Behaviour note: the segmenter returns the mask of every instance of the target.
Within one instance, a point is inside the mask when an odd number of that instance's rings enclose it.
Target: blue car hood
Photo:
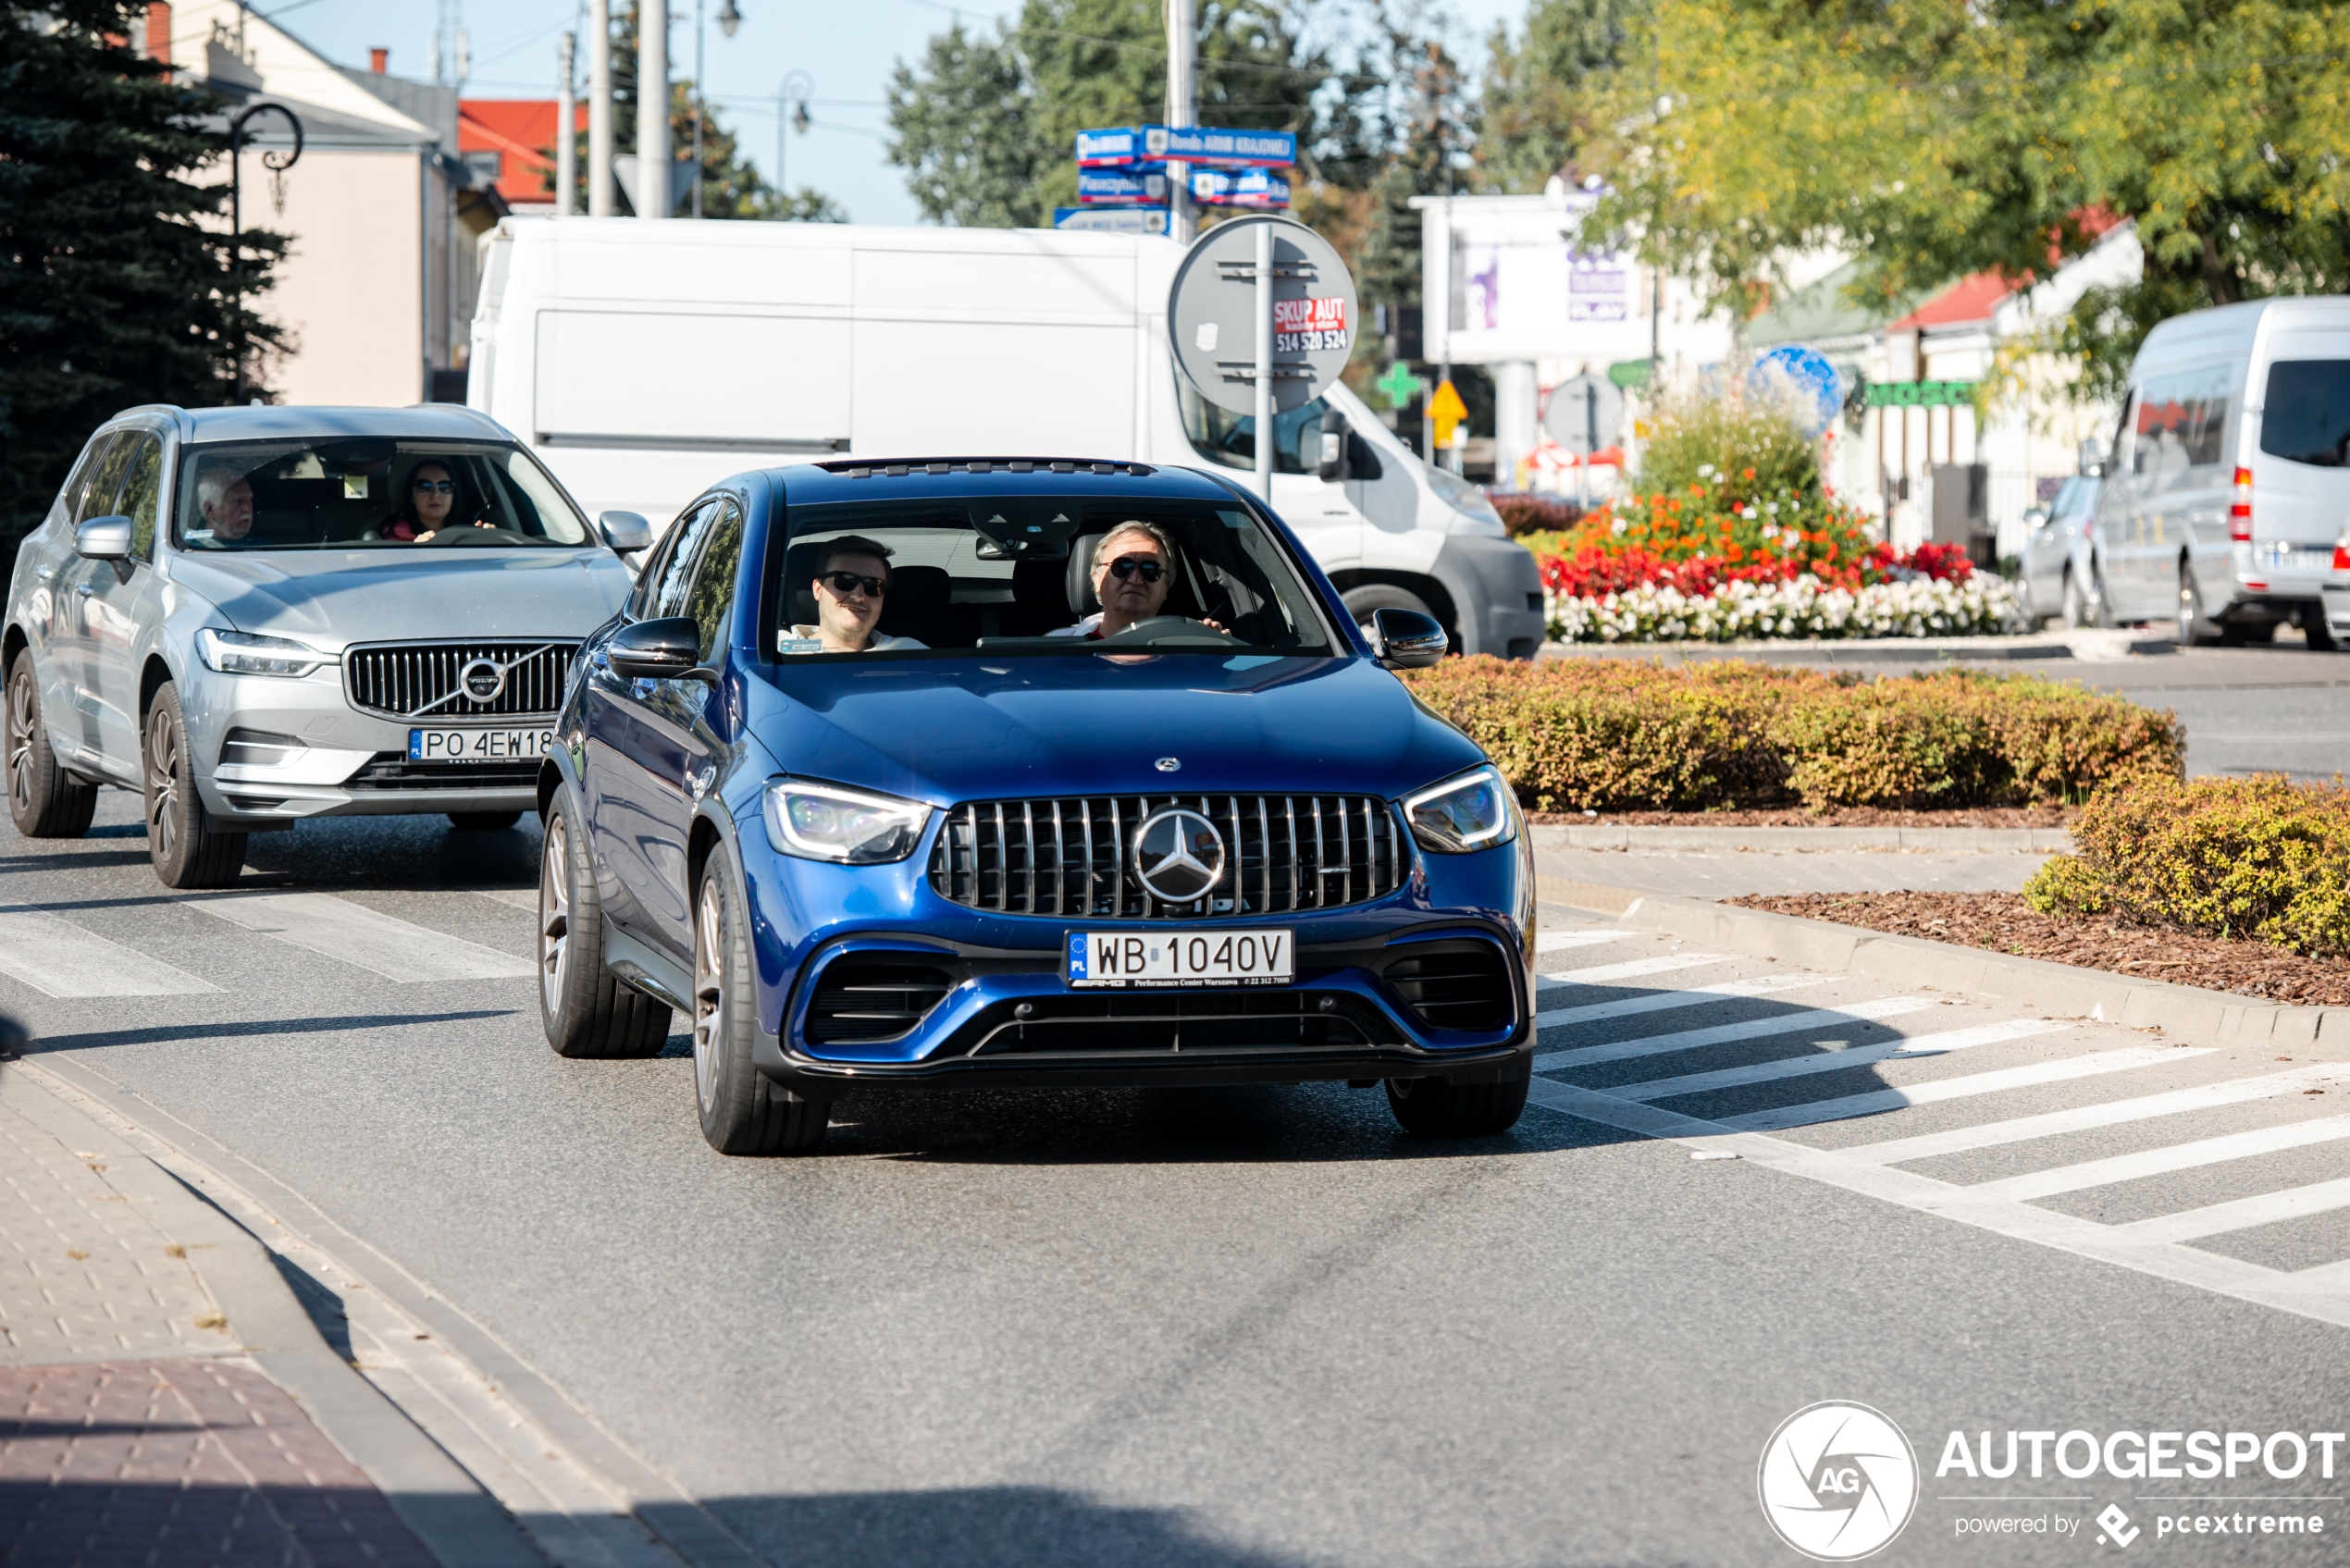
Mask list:
[[[1420,706],[1391,673],[1363,659],[1218,657],[1181,653],[1120,663],[1105,655],[794,664],[770,667],[750,681],[750,730],[783,771],[939,803],[1037,796],[1244,791],[1401,794],[1477,764],[1483,754],[1464,735]]]

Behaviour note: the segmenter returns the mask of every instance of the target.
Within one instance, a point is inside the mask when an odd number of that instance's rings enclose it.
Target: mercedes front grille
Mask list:
[[[579,646],[575,640],[489,642],[455,641],[367,645],[348,649],[342,661],[348,701],[361,710],[393,718],[446,721],[553,714],[562,705],[568,671]],[[486,662],[502,673],[496,694],[485,700],[469,694],[461,681],[468,667]]]

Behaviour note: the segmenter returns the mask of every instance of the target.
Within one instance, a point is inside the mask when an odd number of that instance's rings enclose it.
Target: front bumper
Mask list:
[[[1434,572],[1454,601],[1464,645],[1458,651],[1530,660],[1537,657],[1547,633],[1540,568],[1530,552],[1512,540],[1482,535],[1463,534],[1447,537],[1435,560]]]

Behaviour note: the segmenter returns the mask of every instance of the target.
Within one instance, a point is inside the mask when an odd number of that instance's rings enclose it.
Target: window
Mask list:
[[[700,629],[699,658],[703,663],[714,663],[719,656],[727,611],[733,601],[743,541],[743,512],[732,499],[717,502],[717,517],[694,573],[683,612],[695,620]]]
[[[496,181],[502,175],[502,154],[495,149],[467,150],[464,154],[464,161],[477,183],[485,184]]]
[[[2279,361],[2271,365],[2267,385],[2260,451],[2313,466],[2350,467],[2350,360]]]
[[[2228,418],[2232,373],[2230,367],[2221,365],[2151,378],[2138,389],[2131,470],[2134,475],[2151,475],[2222,462],[2224,428]]]
[[[81,461],[69,477],[59,498],[68,528],[75,527],[87,517],[104,513],[84,509],[96,476],[105,465],[110,454],[122,438],[119,434],[107,434],[95,438],[86,450]]]
[[[591,541],[585,519],[529,454],[512,445],[361,437],[189,446],[183,449],[178,485],[175,543],[185,549],[420,549],[505,547],[587,547]]]
[[[162,465],[162,442],[156,435],[139,431],[123,444],[135,454],[127,465],[122,487],[113,504],[116,511],[130,517],[133,525],[131,554],[135,560],[151,562],[158,515]]]
[[[143,433],[133,430],[118,433],[94,472],[83,500],[82,519],[120,513],[118,500],[128,471],[139,455]]]
[[[1254,472],[1255,461],[1255,416],[1236,414],[1207,402],[1192,387],[1181,386],[1178,393],[1187,434],[1199,455],[1224,467]],[[1328,404],[1318,397],[1295,409],[1274,414],[1274,470],[1285,474],[1319,475],[1321,422]]]
[[[720,501],[715,497],[699,502],[673,525],[674,546],[658,565],[649,596],[649,618],[669,618],[685,614],[696,560],[708,531],[719,513]]]

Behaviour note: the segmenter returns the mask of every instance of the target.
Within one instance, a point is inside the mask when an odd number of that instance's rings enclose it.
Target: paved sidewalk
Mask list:
[[[1548,884],[1589,884],[1706,898],[1725,898],[1755,894],[1904,891],[2016,892],[2047,858],[2047,853],[1909,851],[1798,852],[1695,850],[1656,852],[1537,848],[1537,874]],[[1546,887],[1544,896],[1577,902],[1563,887]]]
[[[208,1290],[189,1253],[213,1244],[179,1237],[140,1183],[114,1184],[109,1165],[130,1165],[95,1128],[77,1148],[67,1109],[27,1100],[22,1080],[0,1096],[0,1562],[100,1568],[153,1562],[188,1567],[366,1563],[427,1568],[437,1562],[358,1467],[240,1347],[226,1313]]]

